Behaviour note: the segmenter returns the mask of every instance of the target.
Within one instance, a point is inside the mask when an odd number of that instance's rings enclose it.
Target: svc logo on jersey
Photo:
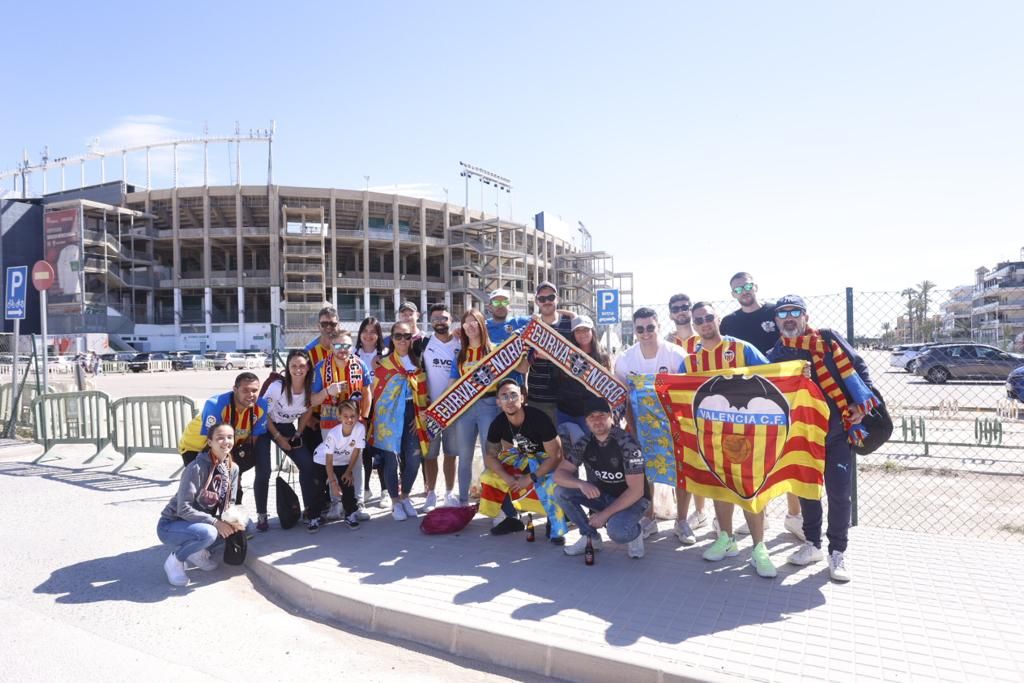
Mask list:
[[[777,331],[776,325],[775,325],[774,321],[769,320],[761,323],[761,327],[765,332],[770,333]]]

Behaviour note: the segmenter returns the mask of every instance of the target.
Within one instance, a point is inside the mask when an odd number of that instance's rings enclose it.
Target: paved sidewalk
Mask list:
[[[760,579],[749,564],[749,537],[737,557],[713,564],[700,559],[711,534],[685,550],[670,532],[670,522],[661,522],[662,532],[648,540],[645,559],[629,560],[624,547],[607,544],[592,568],[539,538],[531,545],[522,534],[496,538],[488,535],[489,521],[479,518],[457,536],[423,536],[415,521],[396,522],[384,514],[353,531],[335,522],[312,536],[300,526],[286,532],[273,525],[249,569],[296,606],[371,630],[424,643],[458,654],[567,679],[621,681],[727,678],[755,680],[1024,680],[1024,581],[1018,568],[1024,565],[1024,547],[860,527],[853,530],[849,553],[854,580],[846,585],[831,583],[825,563],[803,568],[783,564],[796,539],[783,533],[768,540],[780,572],[775,580]]]

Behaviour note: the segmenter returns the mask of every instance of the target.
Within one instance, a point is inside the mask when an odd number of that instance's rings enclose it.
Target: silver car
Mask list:
[[[932,347],[916,358],[915,373],[931,383],[943,383],[950,379],[961,380],[1006,380],[1011,371],[1024,365],[1024,357],[1008,353],[994,347],[980,344],[965,343],[961,344],[943,344]]]

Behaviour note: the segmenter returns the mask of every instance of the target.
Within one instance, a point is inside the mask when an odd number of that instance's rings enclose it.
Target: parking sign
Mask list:
[[[26,316],[26,308],[28,277],[28,266],[17,266],[7,268],[5,295],[5,320],[23,320]]]
[[[596,291],[598,324],[618,324],[620,320],[619,290],[615,289],[600,289]]]

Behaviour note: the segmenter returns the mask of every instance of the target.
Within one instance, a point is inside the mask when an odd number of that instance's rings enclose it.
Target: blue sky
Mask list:
[[[25,147],[34,161],[45,144],[53,156],[82,154],[95,136],[103,149],[167,135],[230,133],[237,119],[244,132],[276,120],[275,181],[283,184],[346,187],[398,188],[463,202],[458,161],[468,161],[513,179],[512,212],[522,221],[541,209],[587,225],[597,247],[614,253],[617,269],[634,271],[637,303],[663,303],[677,289],[699,298],[725,299],[728,276],[739,269],[754,272],[764,294],[836,292],[849,285],[861,290],[898,290],[927,278],[944,288],[971,281],[975,267],[1019,257],[1024,241],[1024,6],[1018,2],[931,2],[766,2],[542,3],[176,3],[50,3],[44,16],[22,3],[4,11],[6,55],[6,106],[0,108],[0,169],[15,167]],[[222,148],[212,160],[213,182],[229,182],[229,160]],[[252,147],[242,179],[263,181],[263,161]],[[469,203],[479,209],[480,191],[473,187]],[[485,194],[484,210],[493,210],[494,194]]]

